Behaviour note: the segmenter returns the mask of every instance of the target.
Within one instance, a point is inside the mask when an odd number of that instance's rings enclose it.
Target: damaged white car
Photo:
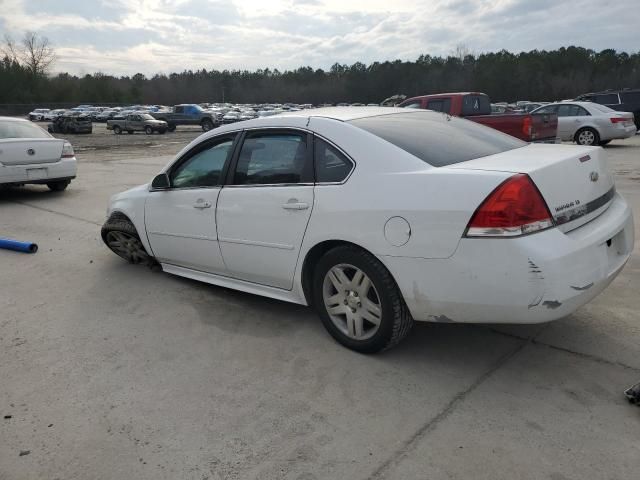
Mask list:
[[[329,333],[342,344],[360,352],[376,352],[394,345],[406,335],[413,321],[505,323],[538,323],[565,317],[595,297],[617,276],[632,252],[634,231],[630,207],[616,191],[601,148],[528,144],[476,123],[428,111],[366,107],[310,110],[247,121],[212,130],[191,143],[150,183],[112,197],[101,237],[114,252],[133,263],[158,262],[166,272],[252,293],[315,307]]]

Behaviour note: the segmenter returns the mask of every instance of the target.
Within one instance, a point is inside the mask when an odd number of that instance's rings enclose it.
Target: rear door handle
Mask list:
[[[204,209],[209,208],[212,206],[211,202],[206,201],[202,201],[202,199],[200,199],[192,206],[195,208],[200,209]]]
[[[309,208],[309,204],[304,202],[292,202],[290,203],[286,203],[282,205],[283,210],[284,209],[291,210],[304,210]]]

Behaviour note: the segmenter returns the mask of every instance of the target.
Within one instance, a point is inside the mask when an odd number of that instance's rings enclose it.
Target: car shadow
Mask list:
[[[24,187],[6,186],[0,186],[0,200],[11,201],[26,201],[44,198],[57,198],[71,193],[71,190],[68,189],[64,191],[58,192],[51,191],[46,185],[29,185]]]

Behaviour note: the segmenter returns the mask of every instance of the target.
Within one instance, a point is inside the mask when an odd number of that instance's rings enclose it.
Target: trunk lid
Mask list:
[[[497,171],[528,174],[542,194],[559,229],[565,232],[575,229],[600,215],[609,206],[615,193],[613,178],[607,167],[603,149],[598,147],[579,147],[564,145],[531,144],[525,147],[453,165],[446,168]]]
[[[51,163],[60,161],[63,148],[64,140],[53,138],[23,139],[15,138],[17,139],[6,139],[0,140],[0,164],[8,166],[38,164]]]

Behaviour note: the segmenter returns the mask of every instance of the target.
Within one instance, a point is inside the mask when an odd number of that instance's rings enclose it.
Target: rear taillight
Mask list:
[[[531,117],[527,116],[523,119],[522,130],[523,134],[528,138],[530,138],[532,134],[532,121]]]
[[[61,158],[70,158],[75,156],[74,150],[71,144],[70,143],[65,141],[63,145],[63,148]]]
[[[529,176],[525,174],[516,174],[499,185],[483,202],[474,213],[467,227],[465,237],[515,237],[546,229],[555,226],[551,214],[543,197]]]
[[[620,123],[622,123],[628,121],[629,119],[621,117],[613,117],[611,118],[610,119],[611,123],[615,124]]]

